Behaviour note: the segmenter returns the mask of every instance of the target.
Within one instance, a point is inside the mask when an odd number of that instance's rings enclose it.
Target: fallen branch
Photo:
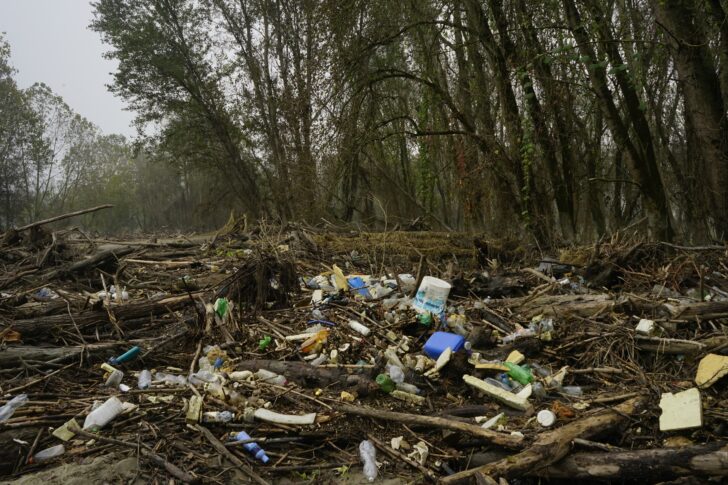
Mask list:
[[[597,413],[572,422],[552,431],[544,433],[534,442],[532,446],[517,454],[484,466],[463,471],[441,479],[439,483],[446,484],[460,483],[476,475],[488,475],[493,478],[502,477],[506,478],[516,476],[526,475],[536,468],[547,466],[558,461],[568,454],[572,441],[579,437],[588,437],[624,422],[628,416],[636,412],[640,407],[645,398],[635,398],[612,408],[603,410]]]
[[[24,226],[17,228],[16,231],[22,231],[43,225],[50,223],[84,214],[89,213],[108,208],[112,208],[114,206],[111,204],[106,204],[94,207],[64,214],[56,216],[43,220],[34,222]]]
[[[522,437],[497,432],[485,429],[479,426],[443,418],[439,417],[427,416],[387,411],[383,410],[344,404],[340,404],[336,409],[345,413],[404,424],[418,425],[463,432],[477,437],[482,438],[491,443],[509,448],[517,448],[521,447]]]

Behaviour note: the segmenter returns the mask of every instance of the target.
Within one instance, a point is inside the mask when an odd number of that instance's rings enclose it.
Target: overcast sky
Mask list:
[[[133,116],[132,112],[124,111],[124,102],[107,91],[106,85],[112,82],[111,72],[115,71],[116,63],[103,58],[102,53],[109,49],[101,43],[100,35],[87,29],[93,16],[89,0],[0,0],[0,32],[4,32],[11,47],[11,62],[18,72],[16,78],[20,87],[25,88],[36,82],[44,82],[56,93],[62,96],[68,105],[77,112],[99,126],[106,134],[117,133],[131,136],[136,132],[130,126]]]

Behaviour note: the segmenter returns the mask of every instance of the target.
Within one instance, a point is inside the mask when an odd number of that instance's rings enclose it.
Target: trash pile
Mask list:
[[[385,257],[386,247],[372,247],[372,253],[329,251],[316,230],[294,228],[201,238],[113,241],[93,239],[79,230],[47,232],[35,225],[33,234],[18,232],[3,239],[0,256],[4,271],[0,279],[0,477],[7,480],[61,466],[79,466],[101,456],[137,457],[137,479],[194,482],[242,480],[263,483],[324,481],[362,483],[399,478],[404,483],[452,483],[520,477],[527,481],[587,479],[661,481],[693,476],[719,480],[728,473],[728,346],[728,271],[725,247],[689,248],[621,240],[600,247],[563,251],[559,258],[528,257],[505,262],[473,245],[471,258]]]

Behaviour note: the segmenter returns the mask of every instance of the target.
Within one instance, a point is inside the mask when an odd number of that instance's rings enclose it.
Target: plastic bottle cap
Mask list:
[[[537,415],[537,420],[541,425],[545,427],[549,427],[553,425],[556,420],[556,416],[552,411],[548,410],[540,410]]]

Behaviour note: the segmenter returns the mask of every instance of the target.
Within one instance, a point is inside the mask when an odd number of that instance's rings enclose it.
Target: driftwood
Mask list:
[[[532,446],[517,454],[484,466],[463,471],[441,479],[440,482],[444,484],[461,483],[476,475],[488,475],[492,477],[509,477],[525,475],[537,468],[547,466],[558,461],[567,455],[573,440],[580,437],[588,437],[622,423],[628,419],[628,415],[634,414],[646,399],[642,398],[634,398],[610,409],[606,409],[563,426],[552,431],[544,433],[534,442]]]
[[[102,265],[108,261],[117,260],[122,257],[135,251],[135,248],[128,246],[118,248],[114,248],[101,251],[92,256],[73,263],[64,267],[59,268],[43,275],[43,281],[48,281],[76,273],[98,266]]]
[[[32,342],[47,339],[45,333],[57,326],[68,326],[77,325],[80,329],[90,325],[105,324],[110,324],[109,311],[113,312],[114,317],[123,329],[123,322],[131,320],[164,314],[194,304],[197,297],[203,294],[199,293],[191,293],[193,294],[176,296],[153,301],[138,303],[132,303],[111,307],[108,312],[106,308],[82,312],[75,314],[62,314],[33,319],[17,320],[12,324],[12,328],[21,333],[24,342]]]
[[[265,369],[283,375],[289,380],[308,388],[323,388],[335,385],[351,387],[356,386],[359,394],[364,395],[377,388],[376,384],[367,374],[371,369],[353,367],[318,367],[310,365],[305,362],[295,361],[261,360],[250,360],[237,363],[237,369],[255,371],[259,369]]]
[[[440,417],[427,416],[387,411],[383,410],[344,404],[341,404],[335,408],[344,413],[388,421],[396,422],[401,424],[420,425],[432,428],[446,429],[466,433],[483,439],[491,443],[509,448],[520,448],[523,438],[521,437],[497,432],[485,429],[480,426],[461,422]]]
[[[724,441],[681,448],[652,449],[602,453],[575,453],[553,465],[535,472],[538,477],[574,479],[610,479],[647,480],[651,482],[663,480],[669,480],[682,476],[718,477],[728,475],[728,444]]]
[[[674,479],[683,476],[716,477],[728,475],[728,443],[724,441],[684,447],[635,450],[622,450],[603,452],[576,452],[549,466],[532,470],[525,476],[541,478],[581,480],[597,479],[602,480],[642,480],[652,482]],[[471,455],[470,464],[476,466],[484,466],[508,458],[508,453],[501,451],[490,451]],[[599,444],[607,448],[611,445]]]

